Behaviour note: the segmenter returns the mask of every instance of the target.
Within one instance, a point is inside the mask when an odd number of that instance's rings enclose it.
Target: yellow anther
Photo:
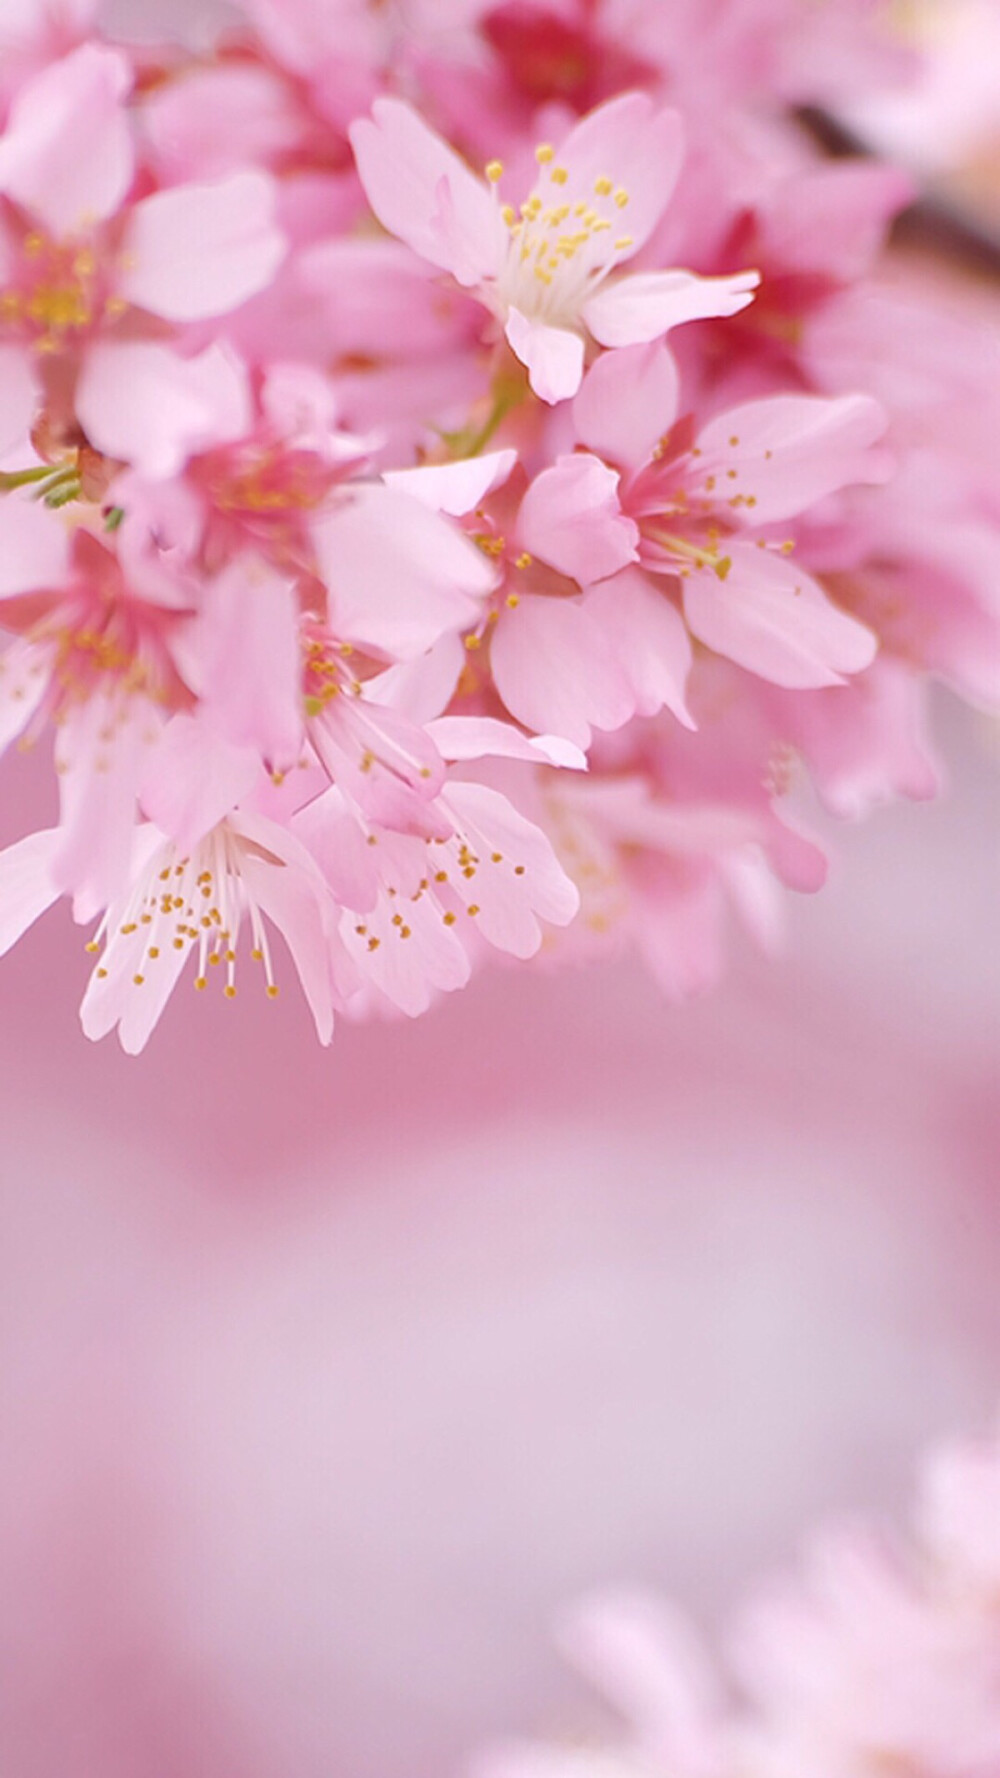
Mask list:
[[[606,176],[600,176],[595,180],[593,189],[596,195],[601,196],[607,196],[611,194],[613,190],[613,181]]]
[[[235,998],[237,991],[235,985],[231,983],[227,983],[223,991],[226,998],[231,1000],[231,999]]]
[[[442,916],[443,922],[447,927],[455,923],[456,917],[454,913],[449,911]]]
[[[465,646],[467,650],[471,652],[479,649],[481,645],[481,638],[474,633],[465,636]]]
[[[493,159],[485,166],[485,174],[488,181],[492,184],[496,184],[501,178],[503,174],[503,164],[499,159]]]
[[[552,161],[554,157],[554,149],[552,144],[544,143],[537,146],[535,150],[535,156],[536,162],[540,165],[544,165]]]
[[[514,609],[520,604],[520,596],[512,591],[507,596],[505,602],[509,609]]]
[[[466,911],[469,916],[474,917],[479,914],[480,908],[478,904],[468,904]]]
[[[516,559],[514,564],[517,569],[524,570],[531,566],[533,559],[529,552],[523,551]],[[513,598],[517,595],[511,595]]]
[[[630,235],[624,235],[617,238],[614,243],[616,251],[624,251],[634,245],[634,238]]]
[[[501,215],[505,223],[510,227],[514,226],[516,219],[516,213],[512,204],[505,204],[501,210]]]
[[[550,177],[551,181],[559,185],[563,185],[567,183],[569,176],[568,169],[562,166],[553,167],[550,173]]]
[[[629,194],[623,187],[619,187],[614,194],[614,199],[616,206],[620,209],[624,208],[627,204],[629,200]]]

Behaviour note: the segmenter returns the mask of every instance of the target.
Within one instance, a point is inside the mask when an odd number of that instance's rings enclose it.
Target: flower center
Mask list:
[[[0,295],[0,325],[29,338],[36,352],[55,353],[64,349],[78,335],[90,329],[102,319],[120,314],[125,306],[122,300],[109,295],[93,246],[86,241],[56,242],[37,232],[25,235],[12,281]]]
[[[633,236],[621,232],[621,213],[629,203],[629,192],[609,175],[599,175],[586,192],[574,179],[570,169],[556,162],[553,146],[542,143],[534,150],[540,178],[517,212],[511,204],[502,205],[501,214],[510,235],[506,262],[500,273],[498,289],[503,300],[529,314],[570,318],[582,299],[634,245]],[[503,172],[502,163],[493,160],[486,168],[486,177],[495,188]]]
[[[104,948],[103,960],[95,966],[96,977],[104,980],[115,965],[126,967],[134,986],[141,988],[169,953],[197,952],[198,966],[194,987],[204,990],[213,967],[224,976],[224,995],[228,1000],[236,997],[235,971],[239,930],[245,913],[250,923],[253,959],[263,964],[268,999],[277,996],[267,935],[259,910],[240,872],[241,842],[223,822],[189,855],[179,857],[172,842],[158,848],[115,923],[106,915],[86,948],[93,954]]]

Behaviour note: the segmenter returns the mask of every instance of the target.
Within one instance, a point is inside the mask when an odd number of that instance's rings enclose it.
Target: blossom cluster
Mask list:
[[[495,1748],[474,1762],[475,1778],[694,1778],[880,1778],[890,1769],[923,1778],[995,1773],[1000,1763],[1000,1440],[989,1446],[953,1444],[933,1453],[924,1470],[913,1538],[893,1542],[862,1529],[836,1529],[813,1539],[800,1574],[774,1583],[743,1611],[724,1675],[715,1668],[684,1617],[654,1595],[632,1592],[591,1598],[567,1614],[560,1632],[565,1652],[629,1725],[614,1741],[586,1746],[523,1742]]]
[[[0,854],[0,951],[61,896],[90,935],[83,1029],[141,1049],[181,975],[234,997],[252,970],[277,994],[282,936],[324,1042],[338,1013],[420,1012],[492,954],[573,958],[634,942],[669,995],[685,996],[716,979],[730,909],[765,943],[776,929],[778,888],[819,888],[824,853],[789,811],[789,792],[806,776],[829,809],[854,816],[895,795],[928,796],[936,781],[923,704],[932,675],[983,704],[1000,695],[995,552],[1000,503],[986,472],[1000,376],[981,329],[948,314],[919,276],[876,270],[888,226],[913,195],[902,173],[872,161],[826,162],[795,119],[795,108],[906,77],[909,59],[876,0],[714,0],[711,6],[627,0],[245,1],[196,45],[119,42],[103,25],[101,0],[18,0],[0,22],[0,746],[52,744],[59,816]]]

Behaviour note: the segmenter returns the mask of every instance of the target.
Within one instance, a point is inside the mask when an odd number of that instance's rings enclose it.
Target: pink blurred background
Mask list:
[[[996,931],[997,730],[943,702],[938,715],[953,787],[935,806],[898,808],[838,837],[841,861],[824,896],[794,905],[786,956],[770,965],[741,952],[723,992],[683,1011],[665,1007],[635,969],[543,976],[519,968],[497,973],[419,1022],[340,1029],[332,1052],[319,1052],[299,1004],[176,997],[154,1045],[138,1062],[82,1041],[73,1004],[83,965],[79,932],[56,915],[6,961],[3,1082],[5,1315],[2,1583],[7,1694],[4,1769],[15,1778],[284,1778],[420,1778],[460,1771],[463,1754],[489,1732],[569,1722],[584,1705],[547,1644],[551,1612],[574,1591],[623,1578],[658,1582],[713,1624],[750,1576],[786,1556],[819,1515],[903,1510],[915,1453],[929,1436],[988,1423],[1000,1391],[996,1077],[1000,960]]]
[[[3,965],[2,1315],[0,1553],[4,1687],[0,1771],[12,1778],[445,1778],[497,1732],[573,1727],[589,1708],[548,1643],[552,1612],[576,1592],[623,1579],[659,1584],[714,1627],[749,1579],[786,1558],[816,1518],[863,1512],[887,1523],[905,1511],[917,1451],[938,1434],[986,1427],[1000,1398],[997,830],[1000,729],[941,698],[936,721],[951,788],[933,807],[902,806],[833,836],[838,861],[824,895],[792,904],[785,955],[770,964],[737,947],[730,981],[711,1000],[669,1009],[635,966],[550,976],[502,969],[420,1021],[340,1028],[332,1052],[319,1051],[297,997],[228,1003],[178,992],[148,1052],[136,1061],[82,1039],[75,1010],[86,972],[79,931],[57,911]],[[39,762],[25,756],[10,775],[2,838],[24,831],[18,806],[43,780]],[[884,114],[878,126],[904,148],[910,122]]]

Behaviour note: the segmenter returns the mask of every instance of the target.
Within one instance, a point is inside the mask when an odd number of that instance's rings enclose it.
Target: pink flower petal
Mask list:
[[[235,747],[252,747],[271,769],[287,770],[297,761],[302,745],[302,678],[297,601],[294,582],[271,568],[261,556],[251,555],[234,560],[204,591],[204,601],[198,622],[198,639],[203,675],[198,686],[206,718],[214,729]]]
[[[57,238],[71,237],[112,215],[123,202],[133,178],[133,156],[130,127],[122,102],[132,83],[127,57],[115,50],[87,43],[46,68],[18,91],[0,144],[0,189],[30,212]]]
[[[50,868],[52,855],[59,838],[58,829],[33,833],[0,852],[0,956],[6,954],[28,929],[58,898],[59,891],[53,882]]]
[[[559,1629],[559,1645],[576,1668],[588,1678],[631,1726],[639,1744],[682,1771],[693,1771],[706,1764],[722,1696],[706,1653],[679,1612],[653,1594],[621,1591],[586,1599],[565,1615]]]
[[[49,689],[54,655],[53,646],[17,637],[0,656],[0,753],[6,750],[10,743],[23,732]]]
[[[476,620],[480,600],[492,589],[497,575],[485,557],[454,525],[410,496],[385,486],[359,487],[315,524],[314,535],[318,562],[330,595],[330,625],[340,637],[374,648],[392,659],[406,659],[427,650],[445,632]]]
[[[587,613],[603,631],[610,651],[616,656],[635,694],[637,715],[652,715],[666,706],[689,730],[696,727],[685,702],[685,690],[692,659],[690,640],[683,620],[667,596],[638,569],[629,569],[588,591],[583,602]]]
[[[260,757],[254,749],[231,744],[209,730],[204,722],[183,712],[171,718],[149,761],[139,787],[139,800],[145,814],[182,850],[191,850],[204,835],[234,810],[255,786],[261,774]]]
[[[430,262],[452,272],[459,282],[471,286],[496,269],[506,251],[506,230],[491,191],[441,138],[404,102],[388,97],[375,101],[372,119],[360,119],[351,125],[349,134],[361,181],[376,216],[385,228]]]
[[[214,343],[193,359],[183,359],[167,347],[141,342],[97,344],[86,357],[77,392],[76,410],[91,443],[106,454],[129,462],[139,473],[156,478],[170,477],[182,468],[191,454],[248,433],[252,423],[252,407],[246,371],[228,347]]]
[[[286,244],[275,224],[275,186],[270,177],[260,171],[245,171],[215,183],[182,186],[152,194],[133,208],[123,244],[128,257],[118,285],[120,296],[169,320],[186,321],[228,313],[266,286],[285,256]]]
[[[69,563],[69,537],[64,523],[60,516],[45,506],[8,494],[0,502],[0,600],[37,590],[58,588],[66,579]]]
[[[281,932],[290,953],[312,1015],[320,1043],[327,1046],[332,1039],[334,1023],[329,934],[323,914],[323,903],[313,876],[302,869],[291,850],[297,843],[275,824],[256,818],[251,825],[248,819],[235,820],[233,826],[276,855],[277,863],[257,856],[249,849],[241,861],[241,874],[256,905]]]
[[[615,97],[582,118],[556,148],[554,159],[567,167],[574,190],[580,188],[592,189],[596,180],[610,178],[626,198],[621,207],[622,230],[630,237],[630,253],[644,245],[671,198],[683,161],[683,123],[677,111],[656,108],[652,98],[634,91]]]
[[[572,406],[578,439],[588,448],[623,468],[634,469],[647,462],[661,437],[668,431],[678,414],[679,378],[674,358],[664,344],[654,342],[603,352],[588,372]]]
[[[129,878],[136,813],[136,791],[150,748],[155,744],[164,725],[163,713],[144,698],[133,696],[124,705],[116,690],[96,690],[89,698],[70,703],[59,726],[56,745],[60,800],[60,843],[52,861],[53,880],[60,890],[74,895],[74,918],[82,922],[94,919],[122,892]]]
[[[684,613],[692,633],[709,648],[779,686],[803,689],[840,684],[844,675],[862,671],[875,657],[877,642],[871,631],[837,608],[806,572],[786,557],[745,543],[730,546],[731,568],[724,581],[707,568],[684,582]]]
[[[24,349],[15,345],[0,346],[0,457],[4,456],[15,447],[25,442],[35,416],[38,395],[30,357]]]
[[[512,306],[508,313],[505,334],[514,353],[527,369],[532,390],[544,401],[552,405],[572,397],[580,387],[584,362],[584,343],[582,337],[574,332],[529,318]]]
[[[383,479],[387,485],[412,496],[432,509],[454,516],[461,516],[473,510],[487,495],[507,481],[517,460],[517,452],[511,448],[453,462],[385,472]]]
[[[837,489],[854,483],[885,481],[892,467],[888,454],[871,448],[886,430],[887,417],[880,403],[864,394],[833,398],[804,395],[779,395],[728,410],[707,425],[698,437],[698,477],[726,478],[727,490],[743,500],[732,508],[734,518],[756,526],[795,515]]]
[[[351,914],[341,921],[342,939],[360,971],[397,1008],[411,1018],[426,1012],[436,993],[454,991],[466,986],[471,970],[469,956],[452,927],[444,923],[439,905],[434,898],[424,895],[390,898],[383,890],[375,907],[360,922]]]
[[[518,522],[519,538],[529,552],[584,586],[608,577],[638,559],[638,526],[621,511],[618,496],[619,474],[593,455],[578,453],[558,458],[553,466],[542,471],[529,486],[522,502]]]
[[[439,718],[427,724],[427,731],[445,760],[454,761],[477,759],[487,757],[507,757],[583,771],[587,770],[587,759],[583,751],[564,739],[553,736],[526,736],[509,724],[495,718],[453,716]]]
[[[731,316],[749,305],[760,276],[752,271],[721,277],[702,278],[682,270],[637,272],[608,282],[582,305],[582,316],[593,337],[603,346],[618,347],[654,341],[678,325],[695,320]]]
[[[331,786],[292,816],[292,830],[315,860],[338,903],[352,911],[366,913],[374,907],[379,894],[379,880],[372,848],[367,845],[367,834],[356,815],[348,806],[338,787]]]
[[[453,782],[441,795],[458,831],[453,846],[464,845],[478,861],[469,877],[463,869],[449,871],[449,883],[476,923],[476,928],[490,944],[521,959],[534,955],[543,940],[539,919],[560,926],[567,925],[579,909],[579,894],[559,864],[548,837],[514,808],[507,798],[493,788],[474,783]]]
[[[491,640],[491,661],[495,685],[509,712],[536,733],[560,736],[585,749],[590,745],[592,727],[614,731],[635,712],[635,697],[619,664],[608,647],[606,636],[577,599],[524,595],[515,609],[504,609]]]

